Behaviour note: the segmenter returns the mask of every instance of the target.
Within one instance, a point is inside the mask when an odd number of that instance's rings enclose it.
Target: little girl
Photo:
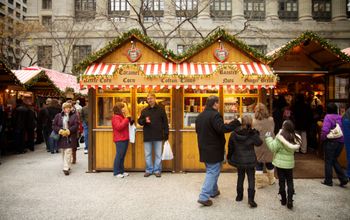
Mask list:
[[[231,133],[228,146],[228,153],[227,158],[229,163],[237,168],[238,175],[237,184],[237,194],[236,201],[243,201],[243,185],[245,174],[247,174],[248,180],[248,203],[252,209],[258,206],[254,200],[255,194],[255,167],[257,163],[254,146],[260,146],[263,142],[260,138],[258,130],[252,129],[252,117],[246,114],[242,119],[242,126],[237,129]]]
[[[266,143],[269,149],[274,153],[273,164],[277,169],[277,173],[279,181],[279,193],[281,196],[281,205],[287,205],[288,209],[293,209],[293,196],[294,192],[293,177],[293,169],[295,164],[294,159],[294,152],[300,148],[301,142],[301,137],[295,133],[293,122],[289,120],[285,120],[283,124],[281,129],[274,140],[270,135],[270,132],[266,133]],[[287,180],[287,185],[288,199],[287,201],[285,186]]]

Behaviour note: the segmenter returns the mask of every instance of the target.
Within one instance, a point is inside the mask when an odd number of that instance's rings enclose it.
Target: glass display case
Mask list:
[[[172,90],[168,89],[169,88],[155,89],[143,88],[139,88],[137,89],[136,100],[136,118],[135,122],[140,117],[142,110],[148,106],[147,99],[147,94],[151,92],[155,93],[156,97],[156,101],[158,105],[165,109],[166,114],[167,114],[169,126],[171,129],[172,125],[171,126],[172,118]],[[141,126],[138,123],[137,126]]]
[[[102,90],[102,89],[97,91],[97,96],[96,94],[97,102],[96,109],[97,115],[96,120],[96,125],[99,127],[111,127],[111,122],[113,115],[113,109],[114,105],[118,102],[123,102],[128,108],[131,115],[132,115],[131,100],[131,91],[130,89],[122,88],[123,89]]]
[[[184,92],[184,113],[183,115],[184,119],[184,123],[183,127],[186,128],[194,128],[195,126],[195,121],[199,113],[203,111],[204,110],[206,101],[208,97],[212,95],[217,95],[218,97],[218,91],[215,87],[214,89],[197,89],[199,90],[191,89],[185,89]]]
[[[224,116],[224,122],[228,123],[229,122],[234,119],[243,117],[243,116],[248,114],[253,115],[254,113],[254,109],[256,105],[259,101],[259,96],[258,91],[257,89],[239,88],[225,88],[224,91],[224,100],[223,109],[224,113],[223,118]]]

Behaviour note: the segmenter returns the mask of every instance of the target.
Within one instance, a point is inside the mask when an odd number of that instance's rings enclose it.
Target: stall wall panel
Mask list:
[[[96,147],[96,152],[95,150],[96,156],[96,170],[113,170],[113,166],[116,153],[116,149],[115,144],[113,141],[113,135],[112,131],[95,131]],[[132,168],[132,146],[133,145],[129,144],[126,157],[125,158],[125,162],[124,164],[126,169],[128,169]]]
[[[273,64],[273,69],[276,71],[293,71],[297,70],[302,71],[313,71],[320,68],[320,66],[313,61],[307,56],[304,54],[290,54],[282,57],[276,60]]]
[[[145,166],[144,149],[143,137],[143,133],[142,131],[138,131],[136,134],[135,153],[135,169],[138,170],[145,170]],[[169,161],[163,161],[162,164],[162,169],[165,171],[172,171],[175,169],[173,165],[173,160]],[[170,132],[169,135],[169,141],[173,151],[174,157],[176,156],[174,152],[175,146],[173,143],[174,137],[174,132]],[[154,162],[154,157],[153,160]]]
[[[218,43],[214,43],[189,59],[187,62],[218,62],[214,56],[214,51],[220,47]],[[226,61],[227,62],[253,62],[254,60],[247,55],[242,52],[230,44],[225,42],[223,42],[224,47],[229,53],[228,57]]]
[[[114,50],[113,52],[109,54],[100,61],[102,63],[130,63],[126,55],[128,51],[131,47],[131,45],[130,41],[129,41]],[[137,61],[138,63],[155,62],[166,62],[166,60],[159,54],[152,50],[147,46],[137,40],[133,40],[135,43],[135,47],[139,49],[141,53],[141,57]]]

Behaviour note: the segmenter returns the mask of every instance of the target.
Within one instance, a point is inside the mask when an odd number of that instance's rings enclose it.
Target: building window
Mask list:
[[[95,18],[96,10],[96,1],[94,0],[75,0],[75,18],[78,20],[90,20]]]
[[[89,45],[75,45],[73,48],[73,65],[75,65],[79,63],[86,57],[91,53],[91,46]]]
[[[21,16],[22,15],[18,12],[16,12],[16,16],[19,20]]]
[[[266,54],[267,52],[267,45],[248,45],[251,47],[255,49],[262,54]]]
[[[21,9],[21,4],[17,2],[16,3],[16,7],[17,9]]]
[[[50,0],[42,0],[42,9],[52,9],[52,1]]]
[[[181,54],[185,52],[186,52],[189,47],[189,45],[183,45],[179,44],[178,46],[177,44],[177,54]]]
[[[350,18],[350,0],[347,0],[346,10],[347,12],[347,17]]]
[[[196,0],[176,0],[176,15],[178,18],[178,19],[182,20],[182,18],[197,17],[198,11],[198,1]]]
[[[232,14],[232,11],[231,0],[215,0],[211,2],[210,7],[210,12],[211,16],[214,20],[217,19],[230,19]]]
[[[12,0],[8,0],[8,3],[13,5],[14,3],[14,1]]]
[[[298,20],[298,0],[279,0],[279,9],[278,14],[280,19],[283,20]]]
[[[144,3],[143,7],[143,11],[144,21],[153,21],[158,20],[156,21],[161,21],[163,20],[164,12],[164,0],[145,0]]]
[[[265,0],[244,0],[244,15],[246,19],[251,20],[264,20],[265,18]]]
[[[27,8],[23,7],[23,12],[27,13],[25,12],[27,12]]]
[[[313,18],[317,21],[330,21],[331,19],[331,0],[313,0],[312,3],[312,10]]]
[[[109,0],[108,5],[109,10],[108,11],[109,15],[121,17],[125,16],[129,16],[130,12],[130,8],[129,4],[127,0]]]
[[[27,0],[23,0],[23,3],[26,4],[27,4]]]
[[[50,69],[52,68],[52,46],[39,46],[38,49],[38,66],[39,66]]]
[[[8,11],[9,15],[13,15],[14,10],[10,8],[8,8]]]
[[[42,16],[42,25],[46,27],[50,27],[52,24],[52,17],[50,16]]]

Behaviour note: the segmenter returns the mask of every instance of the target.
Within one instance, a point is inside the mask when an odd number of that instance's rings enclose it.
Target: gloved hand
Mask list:
[[[64,129],[60,129],[58,133],[59,134],[63,136],[64,132]]]
[[[129,116],[130,117],[127,117],[129,121],[129,124],[132,125],[133,125],[135,121]]]
[[[265,137],[268,138],[266,137],[271,137],[271,131],[270,133],[269,131],[265,133]]]
[[[169,134],[165,134],[163,139],[164,141],[168,141],[169,136],[167,135]]]

